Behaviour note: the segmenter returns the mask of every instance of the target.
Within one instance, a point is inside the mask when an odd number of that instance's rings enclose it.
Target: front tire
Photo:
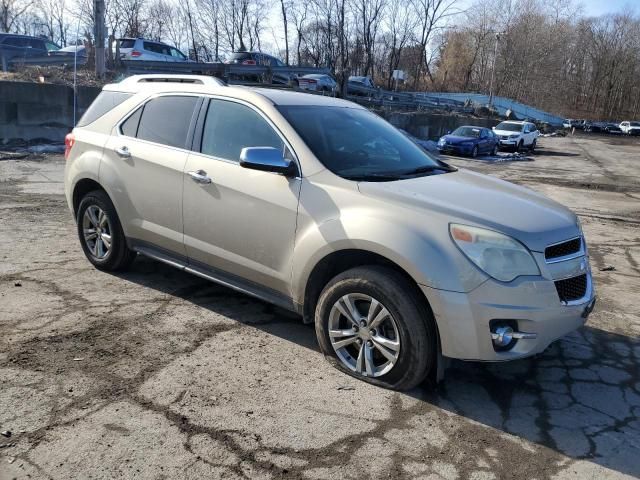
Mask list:
[[[88,260],[98,269],[106,271],[119,271],[127,269],[135,258],[136,253],[128,248],[125,236],[114,206],[109,197],[104,191],[98,190],[87,193],[82,199],[79,205],[76,218],[78,235],[83,250]]]
[[[537,145],[536,146],[536,142],[535,138],[530,146],[530,151],[532,154],[535,150]]]
[[[408,390],[422,382],[435,365],[437,346],[435,324],[432,313],[412,284],[395,270],[378,266],[356,267],[343,273],[330,281],[321,293],[315,312],[315,328],[320,347],[326,358],[338,369],[354,377],[379,386],[396,390]]]
[[[478,153],[479,151],[477,146],[474,146],[472,150],[471,155],[472,158],[476,158],[478,155]]]

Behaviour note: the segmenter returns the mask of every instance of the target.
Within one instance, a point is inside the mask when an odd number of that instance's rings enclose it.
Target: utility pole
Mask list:
[[[496,40],[494,50],[494,57],[493,61],[490,81],[489,102],[489,107],[493,106],[493,87],[494,83],[495,71],[497,60],[498,46],[501,36],[506,32],[497,32],[495,35]]]
[[[104,76],[105,72],[105,39],[106,35],[105,20],[105,0],[94,0],[94,16],[95,22],[94,26],[95,48],[95,75],[100,78]]]

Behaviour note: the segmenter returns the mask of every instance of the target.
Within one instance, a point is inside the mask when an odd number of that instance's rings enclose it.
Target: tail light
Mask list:
[[[242,62],[242,65],[256,65],[256,61],[252,59],[247,59]]]
[[[142,52],[134,50],[129,54],[133,57],[140,57],[142,54]]]
[[[69,155],[73,146],[74,146],[75,142],[75,138],[73,134],[74,133],[70,133],[66,135],[65,140],[65,149],[64,156],[65,160],[68,160]]]
[[[317,80],[313,79],[307,79],[306,82],[312,84],[317,84]]]

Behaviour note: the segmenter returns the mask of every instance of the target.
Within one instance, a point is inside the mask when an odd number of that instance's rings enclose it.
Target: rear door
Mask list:
[[[195,268],[212,268],[252,282],[273,291],[290,296],[291,263],[296,227],[297,210],[301,179],[268,172],[247,169],[238,165],[241,148],[262,146],[282,149],[285,155],[291,155],[290,150],[277,130],[264,115],[250,105],[226,99],[211,99],[209,105],[203,106],[202,139],[196,140],[195,152],[188,157],[184,178],[184,240],[190,264]],[[203,183],[194,174],[206,177],[210,181]]]
[[[127,235],[135,243],[142,246],[152,245],[184,256],[182,224],[182,176],[188,153],[186,148],[194,127],[194,113],[201,102],[197,96],[179,95],[164,95],[153,98],[137,109],[120,124],[118,131],[111,135],[105,147],[103,162],[108,162],[109,174],[120,183],[112,193]]]

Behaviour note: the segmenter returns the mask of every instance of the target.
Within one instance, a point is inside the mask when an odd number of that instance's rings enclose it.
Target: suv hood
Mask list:
[[[533,251],[543,252],[546,246],[575,237],[579,234],[576,215],[564,206],[546,197],[531,190],[499,179],[465,170],[449,173],[422,177],[392,182],[362,182],[358,184],[359,190],[365,195],[404,205],[410,208],[437,212],[445,216],[450,222],[465,223],[501,232],[519,240]]]
[[[523,132],[519,131],[501,130],[495,129],[494,132],[497,135],[507,135],[505,136],[512,135],[521,135],[522,133]]]

